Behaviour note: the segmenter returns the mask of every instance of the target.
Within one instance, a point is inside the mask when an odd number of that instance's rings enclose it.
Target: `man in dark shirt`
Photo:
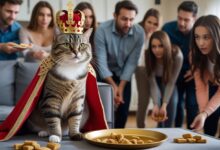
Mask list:
[[[20,24],[15,21],[15,20],[20,9],[20,5],[22,4],[22,0],[0,0],[0,60],[12,60],[17,58],[19,53],[20,49],[14,47],[15,43],[19,43],[19,37],[18,33],[21,26]]]
[[[167,32],[170,38],[172,43],[178,45],[181,49],[184,56],[184,60],[179,77],[178,78],[177,85],[179,97],[176,116],[175,125],[177,127],[181,127],[183,123],[184,115],[184,97],[185,99],[185,104],[187,116],[187,128],[190,128],[190,124],[191,124],[198,111],[198,108],[196,100],[195,91],[195,86],[193,78],[190,70],[189,57],[189,45],[191,30],[196,19],[198,8],[197,4],[195,2],[191,1],[185,1],[180,4],[178,8],[177,15],[177,21],[173,21],[165,24],[162,28],[165,32]]]

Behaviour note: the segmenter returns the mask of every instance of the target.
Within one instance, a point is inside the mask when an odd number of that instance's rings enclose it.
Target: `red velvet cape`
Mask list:
[[[13,110],[6,119],[0,126],[0,141],[3,141],[8,140],[16,134],[18,130],[19,130],[27,119],[36,105],[40,96],[43,86],[43,85],[48,69],[45,74],[45,68],[39,67],[39,68],[33,79],[18,102]],[[89,72],[87,77],[86,88],[86,100],[88,104],[89,108],[89,113],[90,115],[88,120],[83,129],[84,132],[108,128],[101,99],[99,94],[96,79],[93,73]],[[41,72],[43,72],[43,76],[42,74]]]

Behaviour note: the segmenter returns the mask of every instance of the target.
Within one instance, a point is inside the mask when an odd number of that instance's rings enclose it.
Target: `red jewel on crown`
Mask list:
[[[66,33],[83,34],[84,23],[85,21],[85,17],[84,13],[78,10],[74,11],[73,12],[73,7],[72,3],[68,3],[67,8],[68,6],[68,11],[66,10],[61,10],[57,12],[56,17],[57,24],[61,32]]]

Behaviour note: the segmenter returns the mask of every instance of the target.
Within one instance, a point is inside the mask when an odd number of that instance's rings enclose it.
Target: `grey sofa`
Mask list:
[[[5,119],[12,110],[14,106],[17,102],[32,79],[39,65],[38,63],[30,63],[19,61],[0,61],[0,123]],[[98,87],[105,111],[106,118],[109,126],[109,128],[113,128],[114,121],[113,100],[113,92],[111,86],[107,84],[103,83],[98,83]]]

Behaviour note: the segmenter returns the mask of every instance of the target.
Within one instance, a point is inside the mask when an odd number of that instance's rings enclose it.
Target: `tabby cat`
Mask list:
[[[83,125],[86,121],[86,119],[82,121],[81,117],[82,118],[88,118],[88,114],[82,117],[84,114],[84,101],[85,97],[86,81],[88,70],[88,65],[92,58],[92,53],[91,46],[89,42],[89,38],[92,32],[92,29],[88,29],[85,33],[81,35],[73,34],[62,34],[58,35],[53,43],[51,55],[55,62],[55,64],[52,69],[48,73],[44,85],[42,93],[36,109],[32,113],[28,120],[28,124],[32,131],[37,132],[39,136],[49,136],[49,141],[54,142],[61,142],[62,136],[67,131],[71,139],[75,140],[79,140],[82,138],[82,134],[80,132],[80,124]]]

